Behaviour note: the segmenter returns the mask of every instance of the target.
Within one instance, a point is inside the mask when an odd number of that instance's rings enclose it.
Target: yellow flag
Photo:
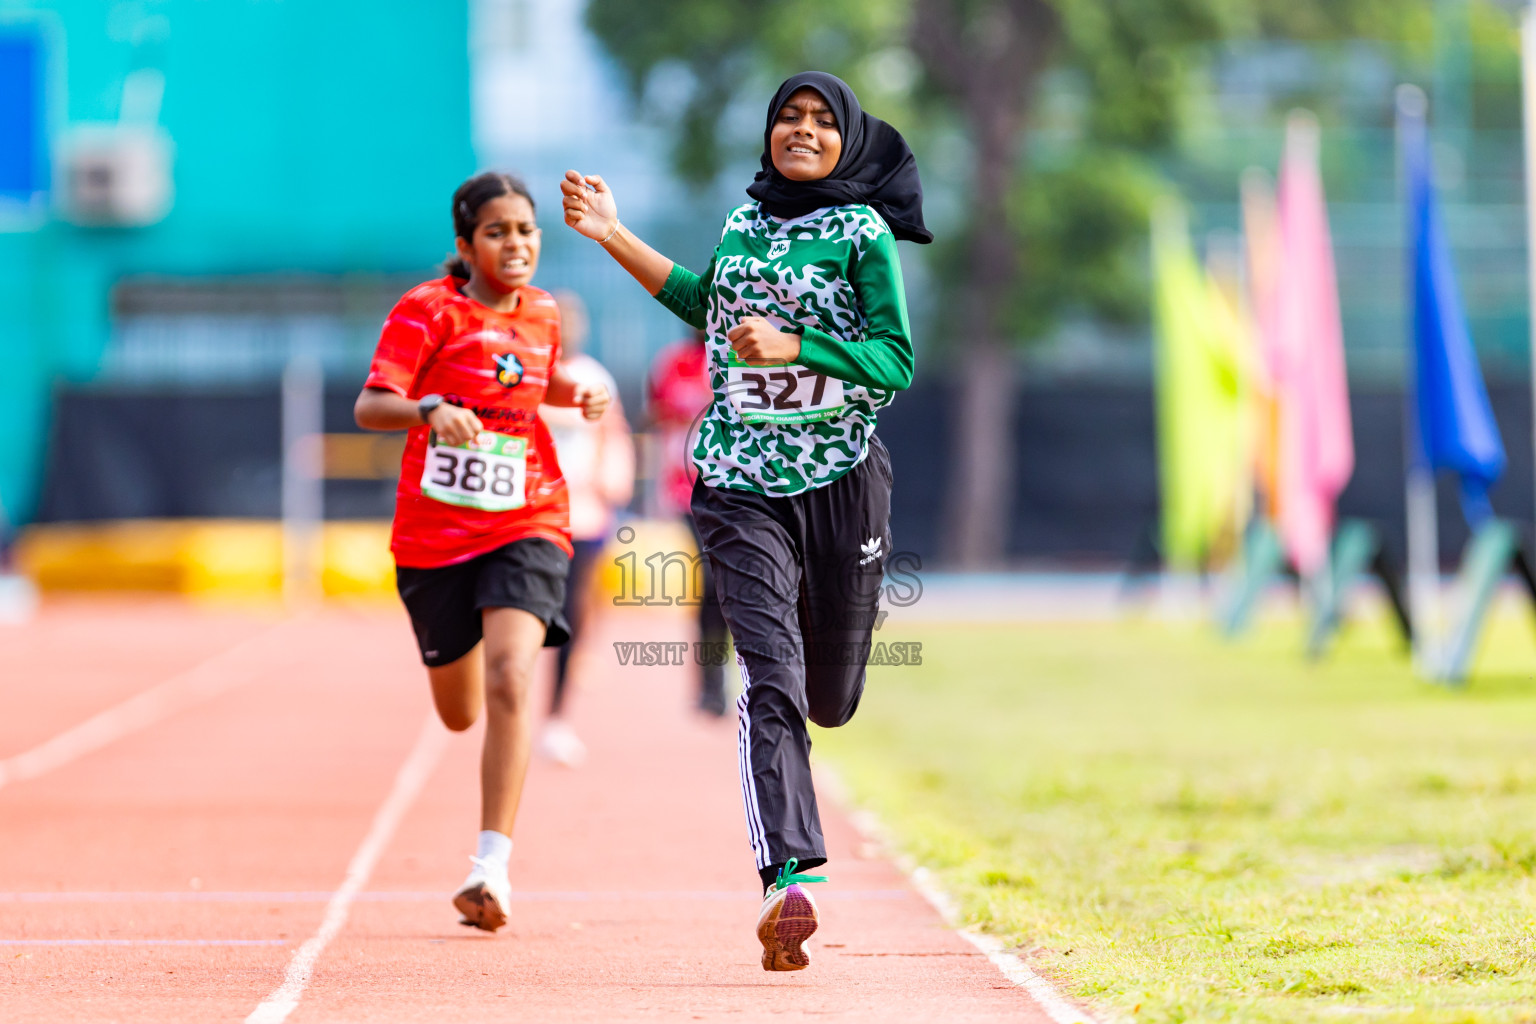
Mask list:
[[[1221,560],[1232,550],[1247,515],[1251,491],[1252,420],[1249,399],[1246,319],[1235,295],[1209,279],[1194,255],[1182,206],[1165,199],[1154,214],[1152,247],[1157,425],[1164,561],[1172,568],[1192,570]]]

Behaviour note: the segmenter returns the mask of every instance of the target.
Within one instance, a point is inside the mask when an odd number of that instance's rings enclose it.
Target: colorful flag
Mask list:
[[[1256,487],[1261,499],[1261,514],[1271,522],[1278,521],[1279,409],[1275,386],[1278,358],[1276,351],[1276,290],[1283,258],[1273,178],[1261,168],[1249,168],[1241,178],[1241,202],[1250,338],[1253,351],[1250,360],[1254,431],[1252,459]]]
[[[1353,474],[1354,456],[1348,389],[1333,253],[1319,165],[1319,128],[1313,115],[1296,111],[1288,120],[1278,191],[1278,215],[1282,256],[1275,284],[1271,339],[1275,395],[1278,404],[1276,488],[1277,527],[1291,563],[1306,577],[1326,567],[1337,499]]]
[[[1240,313],[1218,285],[1209,280],[1195,257],[1182,207],[1166,199],[1154,214],[1151,258],[1154,278],[1155,373],[1163,551],[1168,566],[1185,570],[1198,569],[1233,546],[1247,513],[1249,440],[1247,427],[1245,346]]]
[[[1422,116],[1405,115],[1401,122],[1404,171],[1408,192],[1407,209],[1413,294],[1413,343],[1410,361],[1410,409],[1414,464],[1432,471],[1451,470],[1460,477],[1463,511],[1473,529],[1493,516],[1487,493],[1505,468],[1505,452],[1470,337],[1434,189],[1428,133]]]

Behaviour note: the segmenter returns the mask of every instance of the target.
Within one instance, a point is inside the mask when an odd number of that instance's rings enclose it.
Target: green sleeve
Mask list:
[[[663,286],[655,296],[659,302],[685,322],[698,329],[704,329],[706,321],[707,298],[715,267],[714,257],[703,275],[697,275],[676,262]]]
[[[852,282],[868,328],[863,341],[844,341],[814,327],[804,328],[798,364],[853,385],[882,390],[904,390],[912,384],[914,359],[900,265],[894,237],[886,232],[876,239],[857,261],[852,270]]]

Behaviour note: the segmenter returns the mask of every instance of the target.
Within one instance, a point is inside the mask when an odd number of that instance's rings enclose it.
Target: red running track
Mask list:
[[[402,612],[328,608],[286,622],[269,613],[213,611],[171,601],[51,601],[28,627],[0,628],[0,763],[14,769],[0,788],[0,1013],[6,1024],[49,1021],[244,1021],[280,988],[303,944],[312,939],[386,799],[401,800],[397,778],[413,749],[426,772],[337,932],[319,954],[288,1021],[596,1021],[647,1020],[1048,1021],[1031,999],[944,924],[894,867],[874,854],[824,797],[833,882],[815,888],[823,910],[808,972],[765,974],[752,929],[759,903],[737,790],[733,723],[702,719],[688,709],[688,683],[680,669],[622,667],[598,646],[574,698],[573,723],[592,753],[576,772],[535,761],[515,839],[513,920],[496,936],[462,929],[446,897],[466,872],[477,823],[478,732],[443,738],[436,724],[424,733],[429,697]],[[685,626],[667,617],[614,619],[606,628],[619,639],[686,639]],[[46,768],[18,778],[17,756],[63,734]],[[155,689],[152,714],[109,711]],[[90,744],[69,730],[98,715]]]

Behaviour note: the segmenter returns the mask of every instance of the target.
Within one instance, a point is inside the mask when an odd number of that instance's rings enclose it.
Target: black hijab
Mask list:
[[[852,89],[839,78],[823,72],[802,72],[784,81],[769,104],[761,168],[746,191],[771,215],[787,219],[802,216],[823,207],[848,204],[867,204],[878,212],[897,238],[928,244],[934,237],[924,225],[922,213],[922,188],[913,154],[900,133],[886,122],[864,113]],[[782,107],[797,90],[809,86],[821,94],[835,115],[843,143],[839,160],[828,177],[811,181],[796,181],[785,177],[774,167],[770,153],[772,130]]]

